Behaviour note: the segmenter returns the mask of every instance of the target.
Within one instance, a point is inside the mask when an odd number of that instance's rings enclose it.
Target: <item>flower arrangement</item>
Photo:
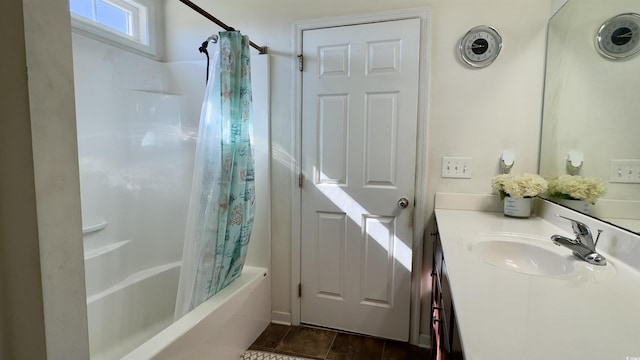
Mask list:
[[[522,175],[503,174],[495,176],[492,180],[492,188],[499,192],[501,201],[508,196],[514,199],[518,199],[536,196],[547,191],[548,184],[544,178],[538,175],[526,173]]]
[[[549,186],[547,192],[548,196],[561,199],[580,200],[594,204],[602,196],[606,193],[607,189],[605,183],[600,179],[596,178],[584,177],[576,175],[563,175],[561,176],[553,177],[548,179]]]

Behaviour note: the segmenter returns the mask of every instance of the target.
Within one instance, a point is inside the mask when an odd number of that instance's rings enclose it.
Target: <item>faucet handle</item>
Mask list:
[[[594,250],[595,248],[596,247],[599,240],[599,238],[601,234],[604,231],[601,229],[597,229],[598,233],[594,243]]]
[[[576,220],[560,215],[555,215],[557,216],[564,219],[568,220],[571,222],[574,233],[577,236],[591,235],[591,232],[588,226],[585,224]]]

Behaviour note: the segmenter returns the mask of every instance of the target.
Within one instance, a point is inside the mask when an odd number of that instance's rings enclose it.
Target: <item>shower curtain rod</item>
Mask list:
[[[224,29],[228,31],[235,31],[235,29],[227,25],[200,7],[189,0],[178,0],[180,1],[192,9],[208,19]],[[267,46],[261,47],[250,41],[250,46],[258,50],[260,54],[266,54],[267,50]]]

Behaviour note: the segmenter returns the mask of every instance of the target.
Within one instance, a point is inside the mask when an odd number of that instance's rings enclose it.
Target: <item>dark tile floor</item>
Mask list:
[[[252,345],[250,349],[315,359],[330,360],[414,360],[431,359],[430,349],[425,349],[402,342],[352,334],[318,328],[303,326],[290,326],[274,324],[270,324]]]

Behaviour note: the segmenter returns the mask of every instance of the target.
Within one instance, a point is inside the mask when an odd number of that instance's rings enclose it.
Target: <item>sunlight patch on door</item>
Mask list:
[[[389,241],[389,229],[383,225],[371,227],[368,234],[369,237],[374,240],[386,251],[393,256],[396,261],[409,271],[411,271],[412,253],[412,249],[404,243],[394,233],[393,241]],[[363,221],[361,214],[369,214],[370,212],[362,206],[341,188],[337,186],[317,185],[317,189],[326,197],[345,213],[355,223],[361,226]]]

